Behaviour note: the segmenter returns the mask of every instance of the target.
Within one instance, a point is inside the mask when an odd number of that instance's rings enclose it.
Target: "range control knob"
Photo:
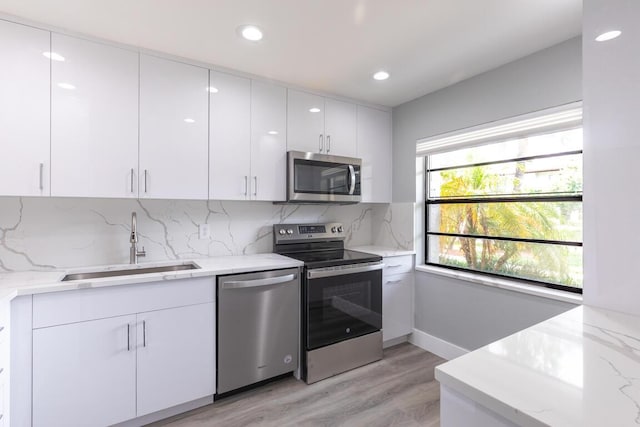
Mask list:
[[[280,235],[284,235],[286,234],[286,230],[284,229],[280,229],[279,232]]]
[[[287,229],[286,233],[289,235],[292,235],[293,234],[293,230],[291,229]]]
[[[335,226],[331,228],[332,233],[336,233],[337,232],[337,228]]]
[[[343,232],[343,227],[341,226],[338,227],[338,232],[341,233]]]

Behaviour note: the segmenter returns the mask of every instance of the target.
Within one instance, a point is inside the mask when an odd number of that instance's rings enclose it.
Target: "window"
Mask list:
[[[438,148],[438,152],[425,155],[426,264],[523,280],[533,284],[582,293],[582,129],[578,118],[549,128],[521,127],[516,134],[498,135],[482,141],[482,145],[469,147],[479,140],[462,134],[455,135],[455,147],[461,146],[458,142],[467,138],[462,145],[467,148],[443,150],[443,137],[422,143],[422,149],[427,151],[430,143]],[[486,135],[492,133],[485,130],[480,133]],[[510,125],[513,129],[520,121]]]

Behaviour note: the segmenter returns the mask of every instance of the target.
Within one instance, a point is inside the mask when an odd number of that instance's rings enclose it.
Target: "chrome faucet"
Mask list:
[[[138,264],[138,257],[145,257],[146,253],[143,245],[142,251],[138,251],[137,246],[138,241],[137,230],[137,216],[135,210],[132,214],[131,232],[130,239],[131,246],[130,251],[130,264]]]

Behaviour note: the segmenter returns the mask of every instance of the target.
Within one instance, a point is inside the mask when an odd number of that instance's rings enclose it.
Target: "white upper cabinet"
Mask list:
[[[288,94],[288,149],[309,152],[353,157],[356,152],[356,105],[316,95],[289,89]]]
[[[244,200],[250,198],[250,156],[251,96],[251,80],[219,72],[211,71],[209,94],[210,111],[209,190],[209,198],[217,200]]]
[[[62,196],[135,198],[138,194],[137,185],[138,155],[138,53],[102,44],[53,33],[51,42],[52,50],[55,54],[51,63],[51,164],[51,196]]]
[[[324,97],[315,95],[290,89],[288,91],[287,116],[287,129],[288,141],[287,146],[288,150],[296,150],[306,152],[324,153]]]
[[[0,195],[29,196],[48,196],[50,192],[49,180],[50,136],[50,60],[42,54],[50,51],[50,32],[0,20],[0,126]]]
[[[208,199],[208,70],[203,68],[147,55],[140,55],[140,103],[139,198],[192,199]]]
[[[357,110],[357,156],[362,158],[361,180],[362,196],[362,202],[387,203],[392,202],[392,121],[391,112],[384,111],[358,105]]]
[[[287,119],[286,115],[287,109],[286,89],[283,87],[253,80],[252,82],[251,97],[251,198],[255,200],[282,201],[286,200],[286,179]]]
[[[325,133],[324,137],[325,141],[324,154],[345,156],[352,157],[356,157],[356,105],[349,103],[326,98],[325,101]]]

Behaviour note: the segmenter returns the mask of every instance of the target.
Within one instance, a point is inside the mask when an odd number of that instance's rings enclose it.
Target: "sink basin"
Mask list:
[[[63,277],[62,281],[72,281],[99,278],[113,277],[155,273],[198,269],[201,268],[194,264],[181,264],[177,265],[172,265],[144,268],[138,268],[118,270],[91,272],[77,273],[69,274]]]

